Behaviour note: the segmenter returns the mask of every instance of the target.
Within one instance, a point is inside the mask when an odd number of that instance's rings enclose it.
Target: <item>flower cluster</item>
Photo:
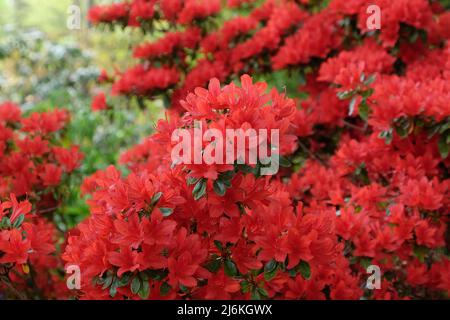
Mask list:
[[[20,107],[10,102],[0,104],[0,290],[3,298],[49,298],[64,297],[63,277],[57,273],[57,269],[62,267],[55,248],[55,243],[61,235],[53,223],[53,216],[63,201],[62,185],[80,164],[82,156],[77,147],[63,148],[59,142],[62,131],[69,119],[67,111],[60,109],[41,113],[35,112],[23,117]]]
[[[250,76],[242,76],[241,87],[231,84],[222,88],[217,79],[211,80],[208,89],[198,88],[181,103],[187,113],[181,118],[171,118],[158,124],[157,132],[146,141],[144,148],[136,148],[121,159],[131,165],[132,173],[124,178],[113,166],[85,180],[83,191],[92,195],[89,204],[93,215],[70,234],[64,257],[68,264],[78,265],[83,270],[82,297],[90,299],[155,298],[162,299],[185,298],[220,299],[243,298],[327,298],[322,290],[328,286],[332,298],[357,298],[361,293],[357,279],[351,273],[348,262],[343,255],[344,245],[338,242],[335,212],[329,208],[319,208],[314,212],[309,212],[289,195],[288,186],[278,178],[260,176],[258,167],[244,164],[218,165],[171,163],[170,151],[173,147],[170,137],[177,127],[192,127],[196,121],[221,129],[255,128],[268,127],[280,130],[280,152],[284,155],[291,154],[297,148],[294,124],[296,110],[294,102],[273,90],[268,94],[264,83],[252,83]],[[139,162],[148,162],[140,167]]]
[[[102,80],[112,83],[112,93],[150,98],[163,97],[170,108],[165,119],[159,121],[154,134],[121,155],[120,162],[132,173],[123,177],[114,166],[88,177],[81,188],[90,198],[91,217],[70,233],[64,257],[67,263],[79,265],[84,275],[80,298],[119,299],[407,299],[448,298],[450,293],[449,223],[450,199],[449,167],[450,135],[449,83],[450,79],[449,13],[437,1],[417,0],[331,0],[326,6],[320,1],[267,0],[263,1],[136,1],[93,8],[91,18],[94,23],[118,24],[164,34],[158,40],[141,44],[133,50],[139,65],[113,76],[103,73]],[[172,162],[172,134],[178,129],[194,131],[198,126],[223,132],[227,129],[277,129],[280,133],[280,172],[272,176],[261,175],[262,164],[239,163],[229,164]],[[368,30],[369,4],[381,9],[381,30]],[[381,275],[380,289],[372,290],[366,286],[370,264],[379,267]],[[270,86],[295,82],[295,89],[289,88],[288,95],[267,90],[267,83],[255,83],[244,73],[256,79],[266,79]],[[106,106],[102,95],[95,106]],[[202,154],[208,153],[208,146],[201,145]]]

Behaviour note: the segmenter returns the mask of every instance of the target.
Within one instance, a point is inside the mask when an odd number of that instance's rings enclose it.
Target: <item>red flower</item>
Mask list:
[[[53,151],[55,155],[56,160],[63,166],[65,172],[69,173],[73,171],[80,166],[80,163],[83,158],[83,153],[82,155],[79,151],[79,147],[77,146],[73,146],[69,149],[66,149],[61,147],[57,147],[53,148]]]
[[[129,246],[124,246],[120,248],[120,252],[113,252],[109,253],[108,259],[111,264],[119,267],[117,274],[120,278],[124,272],[132,272],[138,269],[140,265],[139,266],[138,259],[138,252],[134,250]]]
[[[208,284],[204,298],[214,300],[228,300],[231,298],[231,294],[235,293],[239,291],[241,287],[239,282],[225,275],[225,274],[222,270],[217,273],[212,275],[212,277],[208,279]]]
[[[95,96],[92,101],[91,107],[93,111],[99,111],[104,110],[108,108],[108,106],[106,102],[106,97],[104,93],[105,92],[101,92]]]
[[[174,287],[180,284],[187,287],[194,287],[197,283],[196,279],[193,276],[197,270],[199,266],[193,262],[192,256],[190,252],[185,251],[177,257],[169,257],[168,261],[169,277],[169,284]]]
[[[25,216],[31,212],[32,206],[30,202],[26,200],[25,201],[21,201],[19,202],[16,197],[15,194],[10,194],[10,201],[3,203],[3,208],[11,208],[12,212],[10,217],[10,221],[13,223],[20,215],[24,215]]]
[[[10,231],[4,231],[0,232],[0,250],[3,254],[0,258],[0,263],[12,263],[23,264],[27,263],[29,252],[31,248],[30,241],[22,238],[21,231],[15,229]]]
[[[47,164],[43,166],[42,171],[39,175],[42,180],[44,186],[48,187],[58,185],[60,181],[62,173],[62,169],[59,167],[53,164]]]
[[[15,104],[11,102],[5,102],[1,104],[0,105],[0,122],[19,122],[21,118],[21,110],[18,105]]]

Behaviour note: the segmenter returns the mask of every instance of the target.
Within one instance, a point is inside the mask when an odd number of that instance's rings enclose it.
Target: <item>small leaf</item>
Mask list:
[[[251,167],[251,166],[244,164],[238,164],[237,167],[238,167],[241,172],[242,170],[242,172],[247,174],[252,173],[254,172],[254,168]]]
[[[348,115],[350,116],[353,115],[355,108],[357,100],[357,96],[354,96],[351,100],[349,106],[349,111]]]
[[[426,257],[430,250],[427,247],[423,246],[414,246],[413,251],[414,255],[418,258],[420,262],[424,263]]]
[[[119,282],[117,277],[114,277],[114,279],[111,285],[109,292],[111,297],[114,298],[117,292],[117,287],[118,289]]]
[[[365,258],[361,258],[360,262],[361,266],[365,269],[367,269],[371,264],[372,259],[370,258],[369,258],[363,257]]]
[[[364,85],[368,86],[372,84],[376,79],[376,74],[371,74],[364,82],[363,80]]]
[[[252,300],[261,300],[261,296],[258,290],[256,289],[255,288],[252,292],[251,297]]]
[[[131,284],[131,290],[133,294],[137,294],[139,291],[141,287],[141,282],[140,278],[136,276],[132,281]]]
[[[139,291],[139,296],[143,299],[147,299],[150,293],[149,281],[143,281],[141,285],[141,287]]]
[[[165,282],[163,282],[160,287],[160,295],[163,296],[167,296],[171,289],[171,286]]]
[[[286,167],[286,168],[291,166],[291,163],[289,159],[281,155],[279,155],[279,163],[281,167]]]
[[[166,217],[170,216],[173,212],[174,211],[173,208],[162,207],[158,209],[160,210],[160,211],[163,216]]]
[[[260,295],[265,298],[269,297],[268,296],[268,293],[264,288],[260,287],[257,290]]]
[[[194,200],[198,200],[204,196],[206,192],[207,183],[205,179],[202,179],[198,181],[193,190],[193,192]]]
[[[443,124],[440,126],[438,126],[439,130],[439,134],[440,132],[441,134],[445,132],[448,129],[450,129],[450,121],[448,122],[447,122]]]
[[[392,128],[386,131],[381,132],[379,135],[380,138],[385,139],[386,144],[390,144],[392,142],[393,136],[393,132]]]
[[[220,196],[224,196],[226,192],[226,187],[223,181],[219,180],[215,180],[213,185],[215,193]]]
[[[187,184],[190,185],[192,185],[198,182],[199,178],[197,178],[189,177],[187,180]]]
[[[22,215],[18,215],[20,216],[14,221],[13,226],[15,228],[19,228],[22,224],[25,218],[24,214],[20,214]]]
[[[268,281],[272,280],[277,274],[277,271],[278,263],[274,260],[273,259],[266,263],[266,264],[264,267],[264,279],[266,279]]]
[[[11,226],[11,222],[9,218],[7,217],[3,217],[1,222],[2,228],[10,228]]]
[[[214,243],[217,248],[221,251],[223,251],[223,246],[221,242],[217,240],[214,240]]]
[[[365,74],[363,71],[360,76],[360,82],[364,82],[366,77],[365,78]]]
[[[104,290],[110,287],[113,281],[113,277],[114,278],[112,275],[108,275],[104,280],[102,288]]]
[[[339,92],[337,93],[337,97],[341,100],[346,100],[350,98],[354,95],[354,91],[352,90],[348,90],[350,91],[345,91]]]
[[[362,98],[366,99],[367,98],[373,94],[374,90],[373,88],[369,88],[369,89],[362,92],[359,94],[363,97]]]
[[[305,261],[301,261],[298,267],[299,269],[299,271],[305,280],[308,280],[310,278],[311,274],[311,272],[309,264]]]
[[[450,150],[450,146],[447,142],[447,140],[445,136],[443,134],[439,140],[438,145],[438,146],[440,154],[443,159],[445,159],[448,157]]]
[[[127,286],[129,283],[131,278],[130,274],[124,274],[118,281],[118,287]]]
[[[221,263],[219,259],[213,259],[206,265],[206,269],[211,272],[214,273],[216,273],[220,268],[221,267]]]
[[[265,272],[270,272],[277,268],[277,262],[273,259],[271,260],[265,264],[264,269]]]
[[[181,284],[179,284],[179,287],[182,292],[187,293],[189,290],[187,287]]]
[[[225,274],[232,277],[237,275],[237,268],[234,262],[228,259],[224,261],[224,270]]]
[[[362,103],[361,103],[358,109],[360,117],[365,121],[369,120],[368,119],[370,110],[368,104],[364,102]]]
[[[246,293],[250,291],[251,287],[251,284],[247,281],[243,281],[239,284],[241,285],[241,289],[242,293]]]
[[[294,269],[296,268],[289,270],[288,273],[290,277],[295,277],[297,275],[297,271]]]
[[[157,193],[153,196],[151,200],[151,204],[152,206],[156,204],[160,199],[163,193],[161,192],[159,192]]]

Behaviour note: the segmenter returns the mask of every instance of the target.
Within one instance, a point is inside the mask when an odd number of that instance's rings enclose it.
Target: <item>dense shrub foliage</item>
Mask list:
[[[66,266],[77,265],[81,271],[81,289],[57,297],[75,296],[82,299],[447,299],[450,293],[450,181],[449,177],[450,123],[450,13],[440,2],[424,0],[337,0],[323,1],[301,0],[132,0],[90,8],[89,20],[96,25],[140,29],[153,38],[132,49],[138,64],[127,70],[104,70],[98,79],[107,89],[93,98],[92,109],[101,112],[114,112],[113,96],[121,95],[136,99],[142,107],[146,100],[163,99],[167,117],[158,121],[154,133],[122,154],[119,166],[110,166],[85,179],[81,187],[90,209],[90,217],[68,233],[61,256]],[[198,125],[223,132],[227,129],[279,129],[280,172],[272,176],[261,175],[264,164],[185,164],[173,161],[172,154],[175,144],[171,138],[175,129],[195,130]],[[6,226],[0,239],[0,262],[8,264],[3,273],[4,285],[14,291],[16,282],[10,269],[27,274],[26,254],[13,255],[7,244],[26,241],[34,249],[30,225],[17,223],[19,205],[26,220],[31,204],[41,201],[31,196],[19,204],[13,194],[1,203]],[[381,10],[381,30],[369,30],[367,7],[375,3]],[[370,264],[381,269],[381,289],[372,289],[366,286]],[[46,171],[71,173],[55,147],[48,155],[57,162]],[[61,183],[56,174],[46,175],[41,169],[36,181],[45,188]],[[39,258],[53,252],[48,245],[44,250],[32,250]],[[80,159],[73,147],[71,157],[75,166]],[[22,120],[23,132],[36,123]],[[202,146],[203,153],[209,152],[207,144]],[[49,243],[48,237],[36,243]]]

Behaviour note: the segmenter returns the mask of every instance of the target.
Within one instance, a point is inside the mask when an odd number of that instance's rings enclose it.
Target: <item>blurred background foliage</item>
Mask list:
[[[79,176],[74,178],[68,186],[66,203],[58,216],[64,217],[66,225],[73,226],[88,214],[88,209],[80,195],[79,188],[82,178],[111,164],[115,164],[121,152],[140,141],[145,136],[150,134],[155,122],[162,114],[162,103],[158,101],[147,102],[146,109],[139,108],[135,101],[119,97],[108,98],[108,104],[112,105],[113,109],[100,112],[91,112],[91,99],[100,90],[96,86],[96,81],[102,67],[110,72],[115,69],[122,70],[133,65],[130,47],[141,41],[145,37],[136,30],[103,30],[89,26],[87,22],[87,8],[98,1],[88,0],[82,1],[60,0],[0,0],[0,102],[11,101],[21,105],[24,113],[47,110],[57,107],[67,108],[72,114],[71,122],[65,133],[65,144],[78,144],[86,156]],[[78,5],[82,10],[80,31],[67,28],[68,9],[71,4]]]

